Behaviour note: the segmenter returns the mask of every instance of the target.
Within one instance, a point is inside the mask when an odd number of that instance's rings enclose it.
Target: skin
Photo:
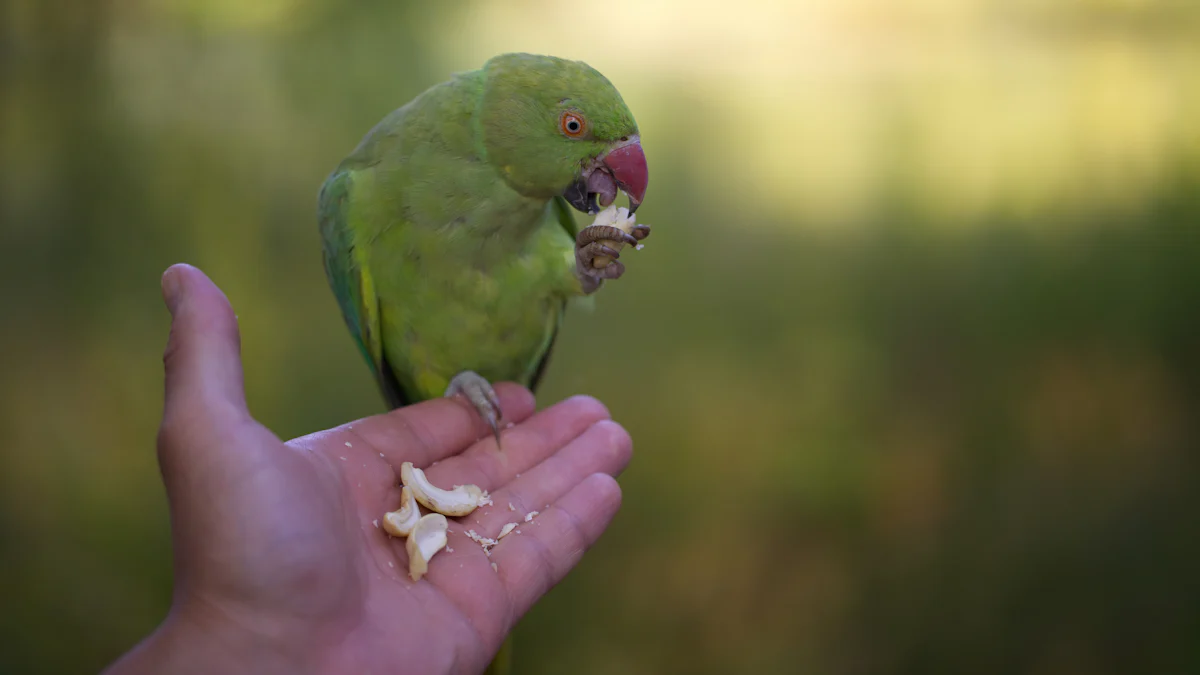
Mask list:
[[[176,580],[170,614],[156,631],[107,670],[110,675],[134,673],[471,673],[483,671],[510,629],[538,598],[564,577],[607,526],[621,502],[615,477],[631,458],[631,439],[597,400],[573,397],[537,413],[531,392],[510,382],[496,388],[513,426],[503,430],[509,449],[500,454],[491,441],[477,441],[489,431],[469,405],[454,399],[435,399],[285,442],[253,419],[244,402],[237,321],[222,292],[197,269],[175,265],[163,277],[164,296],[173,318],[165,362],[166,392],[158,455],[170,504]],[[371,522],[399,504],[398,473],[403,461],[414,461],[438,485],[474,483],[490,491],[497,508],[484,507],[464,519],[451,519],[450,549],[438,552],[421,582],[409,580],[404,541],[391,538]],[[494,538],[502,526],[531,510],[542,513],[500,542],[489,557],[463,534],[469,528]]]

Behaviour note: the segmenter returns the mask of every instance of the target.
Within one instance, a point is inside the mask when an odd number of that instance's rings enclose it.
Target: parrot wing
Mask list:
[[[409,402],[387,361],[382,346],[379,303],[365,253],[356,247],[355,234],[348,211],[350,193],[353,188],[354,172],[349,170],[339,170],[329,177],[321,189],[318,202],[320,232],[323,240],[325,270],[346,324],[373,372],[383,395],[391,409],[402,407]]]

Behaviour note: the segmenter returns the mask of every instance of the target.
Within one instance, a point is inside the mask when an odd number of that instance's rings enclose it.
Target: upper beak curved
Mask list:
[[[646,159],[638,137],[632,137],[630,141],[610,151],[602,160],[604,165],[609,169],[616,181],[618,187],[628,194],[630,201],[629,211],[632,215],[643,201],[648,184],[648,169]]]

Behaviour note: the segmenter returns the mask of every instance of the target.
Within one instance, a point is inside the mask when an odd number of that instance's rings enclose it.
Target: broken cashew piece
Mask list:
[[[412,490],[408,487],[403,487],[401,495],[401,506],[398,510],[386,513],[383,518],[383,529],[393,536],[400,537],[408,536],[421,517],[419,507]]]
[[[631,215],[626,207],[617,207],[614,203],[598,214],[592,224],[587,227],[602,226],[611,226],[622,230],[627,234],[631,234],[633,229],[637,224],[635,216]],[[614,260],[608,256],[596,256],[593,261],[593,267],[598,269],[606,267]],[[625,242],[604,239],[597,242],[619,251],[627,244]],[[641,248],[640,243],[637,248]]]
[[[485,491],[474,485],[455,486],[452,490],[441,489],[431,484],[421,469],[415,468],[411,462],[404,462],[401,467],[401,480],[404,486],[409,489],[420,504],[431,510],[443,515],[456,517],[468,515],[478,507],[493,503]]]
[[[428,570],[428,563],[437,552],[447,545],[448,541],[447,535],[448,523],[444,515],[437,513],[430,513],[420,518],[409,534],[406,544],[406,548],[409,558],[409,574],[413,581],[419,581]]]

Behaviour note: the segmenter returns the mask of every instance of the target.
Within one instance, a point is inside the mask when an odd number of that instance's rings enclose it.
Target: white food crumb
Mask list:
[[[353,447],[351,443],[347,441],[346,443],[345,441],[345,446],[348,447]]]
[[[453,553],[454,551],[454,549],[450,547],[447,546],[445,550],[446,550],[447,553]]]
[[[388,561],[388,563],[389,567],[393,567],[394,569],[394,563],[390,561]]]
[[[343,461],[345,461],[348,459],[344,456],[339,456],[339,459]]]
[[[531,522],[539,513],[539,511],[532,511],[525,515],[525,522]]]
[[[493,563],[492,561],[491,566],[494,572],[498,572],[498,566],[494,561]]]
[[[644,244],[640,244],[640,243],[635,246],[635,250],[641,250],[644,248]]]
[[[379,455],[382,459],[383,458],[385,457],[384,453],[380,452]]]
[[[501,539],[508,534],[516,527],[517,523],[514,522],[505,524],[496,539]]]
[[[515,530],[516,534],[521,534],[521,530],[519,529]]]
[[[510,511],[514,511],[516,510],[512,503],[510,501],[508,504],[508,508]]]
[[[505,426],[506,429],[511,428],[514,426],[514,423],[510,422]]]
[[[374,520],[372,521],[374,526],[374,527],[378,529],[380,527],[378,518]]]

